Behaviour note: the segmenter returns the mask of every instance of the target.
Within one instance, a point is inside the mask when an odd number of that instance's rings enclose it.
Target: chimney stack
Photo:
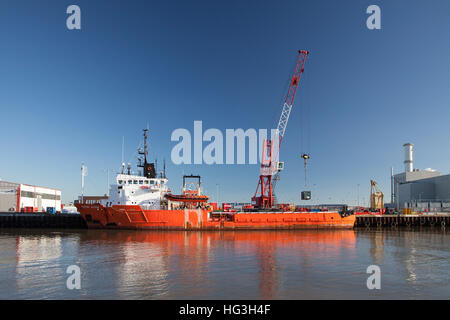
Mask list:
[[[405,153],[405,158],[404,162],[405,168],[405,172],[412,172],[413,170],[413,144],[409,143],[407,143],[403,145]]]

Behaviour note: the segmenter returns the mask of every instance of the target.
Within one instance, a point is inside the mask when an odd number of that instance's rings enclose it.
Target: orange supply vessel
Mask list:
[[[290,229],[353,228],[355,221],[355,215],[344,216],[337,212],[300,212],[283,210],[277,211],[270,209],[264,211],[247,209],[243,212],[228,212],[214,211],[208,203],[209,197],[201,194],[201,185],[200,176],[184,176],[182,193],[178,195],[172,194],[167,185],[168,180],[164,171],[157,175],[154,164],[147,162],[147,135],[148,129],[144,129],[144,151],[139,150],[140,157],[138,167],[142,167],[142,174],[136,175],[132,174],[129,165],[126,173],[123,163],[121,173],[116,175],[116,181],[110,187],[110,196],[95,201],[82,197],[75,205],[89,228],[138,229],[169,230],[231,230]],[[187,180],[196,179],[196,184],[188,184]]]
[[[296,229],[353,228],[355,221],[355,215],[343,217],[337,212],[252,212],[220,213],[205,209],[161,210],[143,210],[139,205],[114,205],[110,207],[106,207],[101,204],[86,204],[80,203],[75,205],[78,209],[89,228],[150,229],[159,230],[233,230]]]

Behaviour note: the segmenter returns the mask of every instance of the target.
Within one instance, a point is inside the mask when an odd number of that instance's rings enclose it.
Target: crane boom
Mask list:
[[[285,133],[289,118],[291,112],[295,97],[299,84],[301,76],[304,70],[304,65],[307,57],[309,53],[308,51],[300,50],[299,54],[293,75],[291,79],[288,91],[282,110],[281,116],[278,123],[277,130],[279,134],[279,147],[280,145]]]
[[[252,197],[252,204],[258,208],[271,208],[274,203],[274,198],[273,191],[275,184],[278,179],[278,172],[283,169],[278,160],[279,151],[287,126],[297,90],[300,82],[301,76],[304,71],[304,65],[309,52],[301,49],[298,53],[298,57],[294,72],[291,78],[288,91],[285,99],[275,135],[272,139],[263,142],[263,153],[261,167],[261,172],[257,188],[254,197]],[[271,178],[275,175],[275,179]]]

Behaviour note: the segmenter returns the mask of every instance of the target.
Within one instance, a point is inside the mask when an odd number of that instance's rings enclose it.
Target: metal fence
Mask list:
[[[441,200],[437,200],[433,199],[433,200],[422,199],[420,200],[416,200],[412,201],[409,203],[407,203],[405,207],[409,208],[413,211],[428,212],[450,212],[450,199]]]

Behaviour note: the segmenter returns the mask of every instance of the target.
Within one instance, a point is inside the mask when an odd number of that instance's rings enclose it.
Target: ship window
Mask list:
[[[128,184],[132,184],[134,182],[132,180],[128,180]]]
[[[143,180],[141,180],[140,179],[139,184],[143,184]]]
[[[156,182],[154,180],[150,180],[150,184],[154,184]]]
[[[149,181],[147,180],[144,181],[145,184],[149,184]]]
[[[121,184],[122,184],[122,180],[119,180],[118,183]]]
[[[137,184],[139,182],[136,180],[134,180],[134,184]]]

